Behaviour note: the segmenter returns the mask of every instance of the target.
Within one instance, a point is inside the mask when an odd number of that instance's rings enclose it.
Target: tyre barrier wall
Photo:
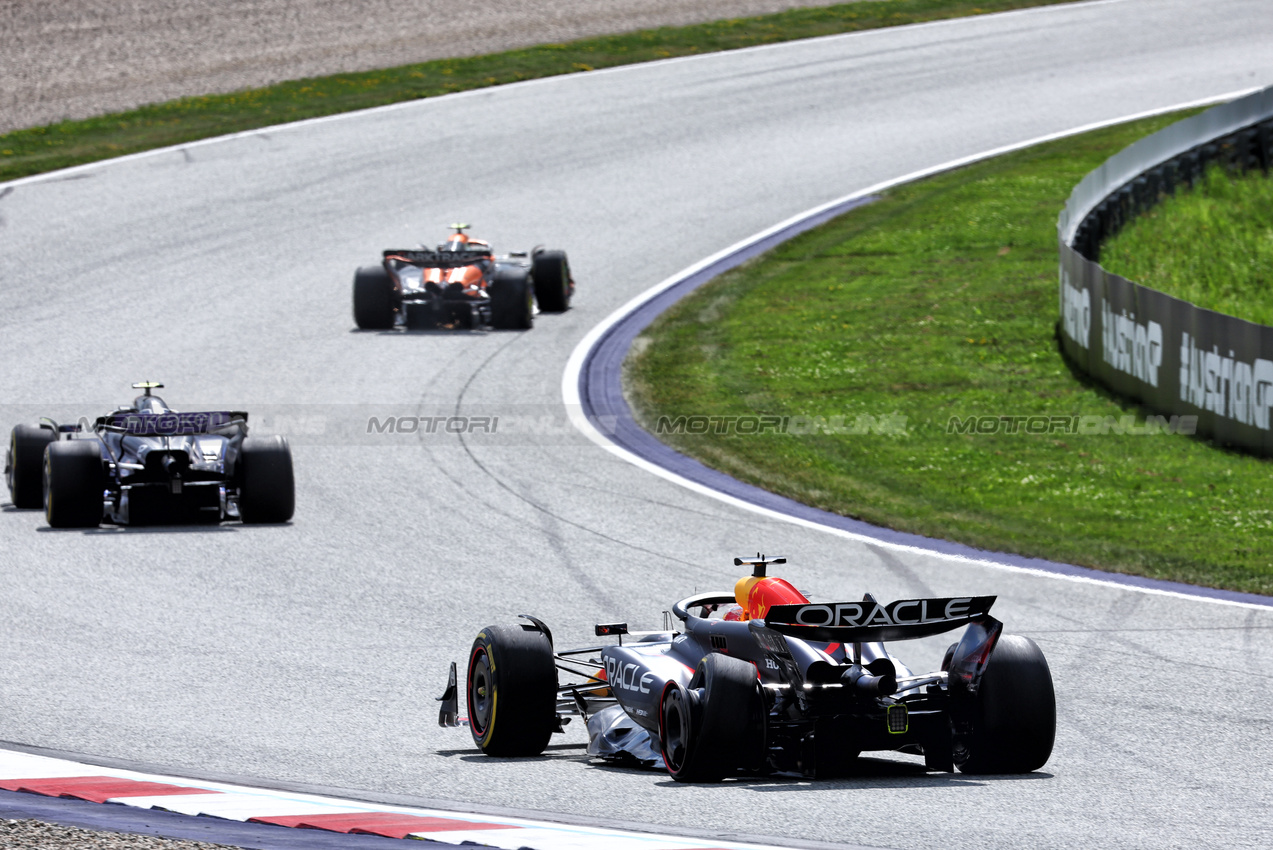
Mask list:
[[[1101,243],[1137,215],[1182,185],[1192,185],[1212,163],[1238,170],[1273,167],[1273,85],[1165,128],[1111,157],[1076,186],[1058,220],[1060,268],[1058,337],[1064,352],[1077,367],[1119,395],[1133,399],[1160,415],[1197,417],[1196,433],[1266,456],[1273,456],[1273,328],[1204,309],[1105,271],[1098,263]]]

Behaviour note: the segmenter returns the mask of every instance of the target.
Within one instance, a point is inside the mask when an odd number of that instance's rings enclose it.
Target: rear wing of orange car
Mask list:
[[[387,250],[382,253],[386,267],[391,264],[415,266],[423,268],[457,268],[471,265],[482,260],[491,259],[490,249],[467,251],[448,251],[442,252],[425,249],[413,249],[409,250]]]

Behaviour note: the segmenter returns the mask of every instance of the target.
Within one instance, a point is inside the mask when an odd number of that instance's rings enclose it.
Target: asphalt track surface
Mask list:
[[[651,475],[599,448],[564,422],[560,375],[575,344],[614,309],[683,267],[801,211],[897,175],[1063,129],[1273,81],[1273,10],[1259,0],[1224,0],[1202,9],[1184,0],[1120,0],[832,38],[510,86],[202,144],[0,187],[0,358],[6,426],[38,411],[61,417],[95,415],[128,398],[127,383],[155,377],[177,409],[247,407],[258,430],[291,437],[299,473],[297,519],[288,527],[49,531],[38,513],[3,509],[0,739],[186,772],[560,814],[602,824],[623,821],[759,836],[896,847],[1269,846],[1273,775],[1273,612],[1051,578],[834,537],[739,510]],[[781,779],[681,787],[660,774],[589,764],[577,724],[539,760],[501,761],[476,755],[465,731],[438,729],[435,704],[449,660],[463,660],[476,628],[530,611],[551,623],[559,645],[592,643],[591,623],[621,619],[648,628],[676,597],[733,585],[731,556],[757,550],[790,556],[787,577],[818,599],[998,593],[995,615],[1045,649],[1059,693],[1057,750],[1043,771],[1020,778],[925,774],[914,759],[866,759],[861,777],[817,784]],[[570,313],[539,317],[531,333],[354,333],[348,305],[351,271],[387,248],[434,241],[458,217],[503,250],[544,242],[568,250],[581,291]],[[501,417],[496,433],[366,434],[369,416]],[[928,642],[900,654],[917,666],[936,663],[943,644]]]

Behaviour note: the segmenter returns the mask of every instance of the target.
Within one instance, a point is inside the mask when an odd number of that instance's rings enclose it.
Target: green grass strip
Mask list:
[[[1002,551],[1148,576],[1266,594],[1273,592],[1273,468],[1268,462],[1179,435],[1115,433],[1128,416],[1142,429],[1143,413],[1110,397],[1070,370],[1058,350],[1056,217],[1074,185],[1108,156],[1181,116],[1146,120],[1032,148],[895,189],[877,203],[855,210],[706,285],[668,311],[636,342],[625,369],[625,389],[644,427],[659,432],[659,417],[702,416],[743,416],[734,427],[715,419],[707,434],[662,434],[676,448],[732,476],[811,505],[879,525]],[[1110,433],[1024,433],[1025,419],[992,433],[951,433],[951,418],[1050,417]],[[791,417],[788,433],[757,427],[762,416]]]
[[[1135,219],[1101,249],[1101,263],[1108,271],[1205,308],[1266,325],[1273,324],[1273,179],[1259,170],[1236,176],[1214,165],[1196,187],[1180,191]]]
[[[441,60],[378,71],[305,79],[224,95],[191,97],[97,118],[11,132],[0,137],[0,182],[126,154],[282,123],[513,82],[673,57],[720,51],[805,38],[1070,2],[1077,0],[888,0],[791,11],[767,16],[726,20],[681,28],[661,28],[468,58]]]

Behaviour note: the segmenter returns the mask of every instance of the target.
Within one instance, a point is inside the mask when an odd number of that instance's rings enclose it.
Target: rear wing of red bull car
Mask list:
[[[787,653],[782,636],[796,637],[806,641],[851,644],[870,643],[922,638],[966,627],[949,660],[948,683],[953,690],[975,691],[1002,629],[1002,623],[988,614],[996,596],[909,599],[881,604],[868,595],[861,601],[855,602],[776,605],[768,610],[764,619],[752,621],[751,626],[761,644],[780,655]]]
[[[885,605],[869,597],[857,602],[791,604],[777,605],[769,609],[764,618],[767,627],[786,635],[814,641],[858,642],[914,639],[946,632],[988,616],[989,610],[997,597],[993,596],[899,600]]]

